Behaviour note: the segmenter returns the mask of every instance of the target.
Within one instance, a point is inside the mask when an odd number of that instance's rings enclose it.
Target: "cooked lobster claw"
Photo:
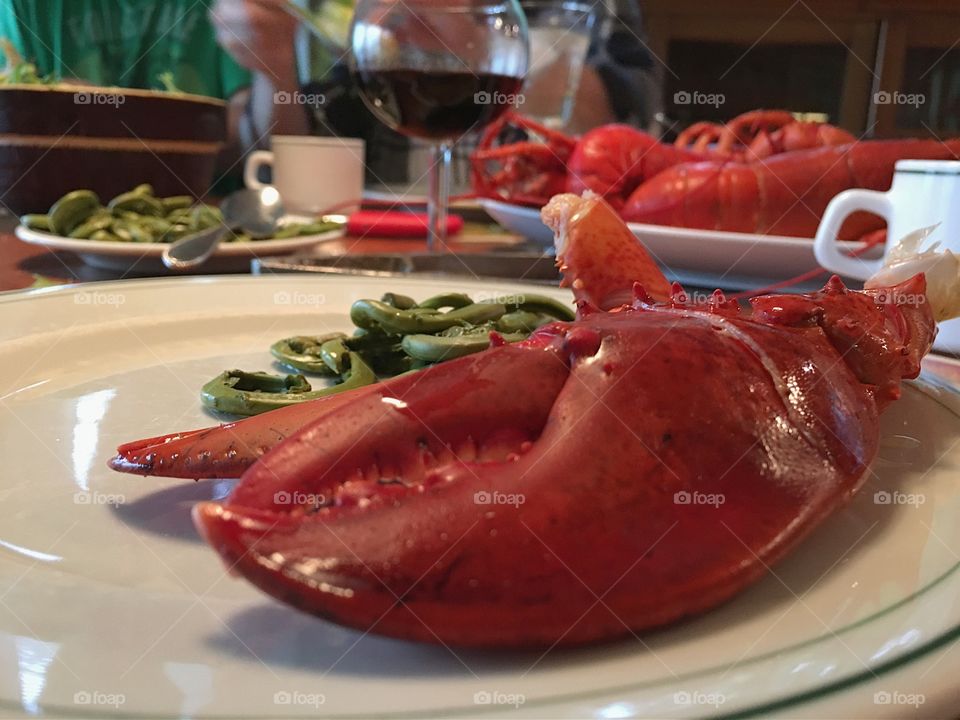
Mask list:
[[[457,545],[462,551],[474,545],[480,531],[500,547],[511,531],[496,519],[505,509],[495,503],[505,479],[532,461],[532,444],[542,435],[555,401],[569,376],[563,337],[541,332],[528,348],[505,346],[375,386],[378,390],[326,415],[267,455],[246,473],[226,504],[204,503],[193,512],[202,533],[232,567],[267,591],[298,606],[346,624],[366,627],[391,607],[407,605],[427,615],[427,622],[451,638],[462,621],[442,609],[419,608],[410,592],[430,598],[418,581],[440,590],[445,566],[463,555],[444,551]],[[413,618],[400,620],[384,617],[382,630],[416,624]],[[495,569],[495,565],[462,569],[483,578]],[[496,562],[475,555],[471,562]],[[497,528],[503,526],[504,538],[496,540]]]
[[[879,410],[897,396],[900,378],[914,376],[935,332],[929,308],[889,300],[924,295],[922,275],[879,294],[850,291],[834,279],[819,294],[764,297],[749,314],[717,296],[707,303],[687,302],[681,295],[656,303],[639,287],[633,304],[610,312],[591,310],[576,322],[547,325],[522,343],[493,349],[390,381],[340,404],[265,455],[243,477],[226,502],[197,505],[194,521],[228,566],[276,598],[338,623],[385,635],[464,646],[547,646],[583,643],[643,630],[710,608],[747,586],[855,492],[877,450]],[[576,217],[566,217],[566,232],[576,231]]]
[[[266,455],[246,473],[225,504],[201,503],[194,512],[199,529],[230,567],[270,594],[307,611],[363,630],[430,642],[477,646],[573,644],[605,638],[661,624],[715,605],[751,582],[856,490],[878,446],[878,407],[870,386],[862,384],[816,321],[797,328],[691,309],[656,307],[593,315],[576,323],[551,326],[520,346],[501,347],[424,371],[343,404]],[[826,291],[861,297],[837,287]]]
[[[701,302],[670,286],[602,198],[565,196],[553,199],[542,216],[558,233],[558,260],[579,304],[578,321],[544,326],[522,343],[500,346],[371,386],[207,431],[122,446],[114,464],[133,471],[217,472],[251,464],[224,503],[202,503],[193,510],[197,527],[230,568],[273,596],[304,610],[365,631],[417,640],[467,646],[547,646],[586,643],[658,626],[714,606],[750,584],[857,490],[877,449],[880,410],[899,396],[901,378],[915,377],[936,333],[935,322],[960,313],[960,260],[935,264],[930,253],[914,254],[884,271],[889,281],[862,292],[849,290],[835,277],[817,294],[754,298],[748,311],[717,293]]]

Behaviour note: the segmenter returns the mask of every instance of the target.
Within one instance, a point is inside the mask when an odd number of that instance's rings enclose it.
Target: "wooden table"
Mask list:
[[[68,252],[56,252],[20,241],[12,232],[17,220],[9,217],[0,217],[0,292],[46,285],[124,279],[122,273],[91,267],[82,262],[78,256]],[[425,241],[367,237],[363,238],[345,237],[337,240],[323,243],[315,250],[326,254],[362,253],[395,253],[426,251]],[[467,223],[464,229],[450,245],[451,250],[458,253],[486,252],[514,247],[522,242],[522,238],[480,223]]]

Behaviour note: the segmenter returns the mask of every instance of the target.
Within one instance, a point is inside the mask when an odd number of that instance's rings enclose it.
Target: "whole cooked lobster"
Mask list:
[[[958,273],[938,278],[930,292],[909,261],[886,272],[893,286],[852,292],[834,278],[817,294],[756,297],[749,312],[717,293],[706,303],[695,303],[666,281],[611,207],[600,198],[561,195],[544,208],[544,219],[558,234],[558,259],[579,306],[578,320],[546,325],[521,344],[505,345],[326,399],[207,431],[123,446],[113,466],[133,472],[209,476],[250,464],[226,501],[200,503],[193,512],[199,531],[232,569],[271,595],[308,612],[362,630],[420,641],[467,646],[554,646],[609,639],[706,611],[751,584],[857,490],[878,449],[878,414],[900,394],[900,380],[916,376],[935,335],[935,320],[956,309]]]
[[[914,140],[858,141],[848,132],[825,123],[797,121],[789,112],[764,110],[739,115],[724,126],[699,122],[682,133],[672,145],[661,143],[651,135],[623,125],[606,125],[590,131],[577,140],[540,128],[530,120],[510,113],[489,129],[473,157],[474,186],[478,195],[540,207],[561,187],[576,194],[588,189],[604,197],[628,221],[703,229],[812,237],[829,200],[844,190],[854,188],[888,190],[897,159],[954,159],[960,156],[960,141]],[[858,212],[845,223],[840,237],[854,240],[883,227],[883,222],[876,216]],[[496,145],[497,139],[512,136],[507,130],[515,126],[540,140]]]
[[[486,129],[472,157],[474,190],[480,195],[522,204],[541,206],[553,195],[564,190],[575,193],[589,190],[601,195],[618,210],[642,183],[668,168],[683,163],[710,160],[754,161],[785,152],[854,142],[853,136],[843,130],[824,123],[798,121],[787,111],[757,110],[738,116],[727,124],[697,123],[681,133],[673,145],[664,144],[651,135],[626,125],[612,124],[595,128],[577,139],[543,126],[515,112],[507,113]]]

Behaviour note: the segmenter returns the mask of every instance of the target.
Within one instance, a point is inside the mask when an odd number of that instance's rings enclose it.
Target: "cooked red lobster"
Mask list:
[[[607,125],[590,131],[576,141],[549,130],[541,132],[535,122],[510,113],[489,129],[473,158],[475,191],[482,196],[541,207],[560,186],[576,194],[588,189],[606,198],[628,221],[703,229],[812,237],[829,200],[844,190],[854,188],[888,190],[897,159],[955,159],[960,156],[960,141],[914,140],[858,141],[846,131],[828,124],[798,121],[789,112],[764,110],[742,114],[725,125],[698,123],[680,135],[673,145],[664,144],[648,134],[624,125]],[[884,226],[879,217],[858,212],[844,224],[842,239],[857,239]],[[494,145],[513,125],[547,141]]]
[[[640,185],[625,202],[621,214],[629,221],[714,230],[751,232],[813,238],[828,203],[835,196],[846,189],[863,188],[881,191],[890,189],[896,161],[903,159],[954,159],[960,156],[960,141],[876,140],[778,154],[760,161],[712,160],[674,165]],[[857,239],[884,226],[880,217],[865,213],[856,213],[843,225],[842,239]]]
[[[465,646],[549,646],[585,643],[637,632],[707,610],[747,587],[857,490],[878,449],[878,413],[899,395],[901,378],[915,377],[935,335],[935,320],[956,309],[957,268],[929,294],[922,274],[887,272],[898,284],[867,291],[849,291],[835,277],[817,294],[756,297],[749,312],[717,293],[706,303],[689,302],[678,286],[671,287],[610,206],[598,198],[561,195],[544,208],[544,220],[557,231],[559,263],[580,307],[577,321],[547,325],[520,344],[502,346],[301,407],[298,416],[274,411],[221,429],[123,447],[113,466],[136,472],[190,474],[182,459],[188,452],[198,475],[251,462],[227,500],[198,504],[193,515],[202,534],[230,567],[269,594],[310,613],[362,630],[419,641]],[[226,439],[239,432],[244,441],[231,447]]]
[[[625,125],[614,124],[598,127],[575,139],[545,127],[515,112],[507,113],[486,129],[472,158],[474,188],[478,194],[521,204],[541,206],[553,195],[564,190],[575,193],[590,190],[601,195],[618,210],[642,183],[668,168],[683,163],[708,160],[754,161],[785,152],[854,142],[853,135],[828,124],[798,121],[787,111],[757,110],[738,116],[727,124],[697,123],[682,133],[673,145],[664,144],[649,134]]]

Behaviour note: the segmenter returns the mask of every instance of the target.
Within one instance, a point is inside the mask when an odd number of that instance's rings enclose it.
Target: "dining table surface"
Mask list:
[[[85,263],[75,254],[65,251],[57,251],[20,241],[13,232],[18,220],[10,216],[0,216],[0,293],[48,286],[149,277],[140,274],[134,275],[93,267]],[[320,243],[310,255],[376,254],[385,253],[413,253],[427,251],[426,240],[387,238],[371,236],[360,237],[344,236],[335,240]],[[463,230],[448,245],[450,251],[458,253],[483,252],[516,249],[524,244],[523,238],[491,223],[473,221],[465,223]],[[960,385],[960,360],[949,355],[930,353],[924,363],[942,377]]]
[[[150,276],[108,270],[87,265],[77,254],[66,251],[57,251],[22,241],[13,233],[18,219],[9,215],[0,216],[0,292],[54,285],[116,280]],[[400,253],[423,252],[427,250],[425,240],[366,236],[360,237],[345,236],[321,243],[310,254],[323,255]],[[507,232],[491,222],[468,221],[461,232],[448,242],[449,251],[457,253],[486,252],[515,248],[523,244],[523,237]],[[201,267],[197,274],[204,274]]]

